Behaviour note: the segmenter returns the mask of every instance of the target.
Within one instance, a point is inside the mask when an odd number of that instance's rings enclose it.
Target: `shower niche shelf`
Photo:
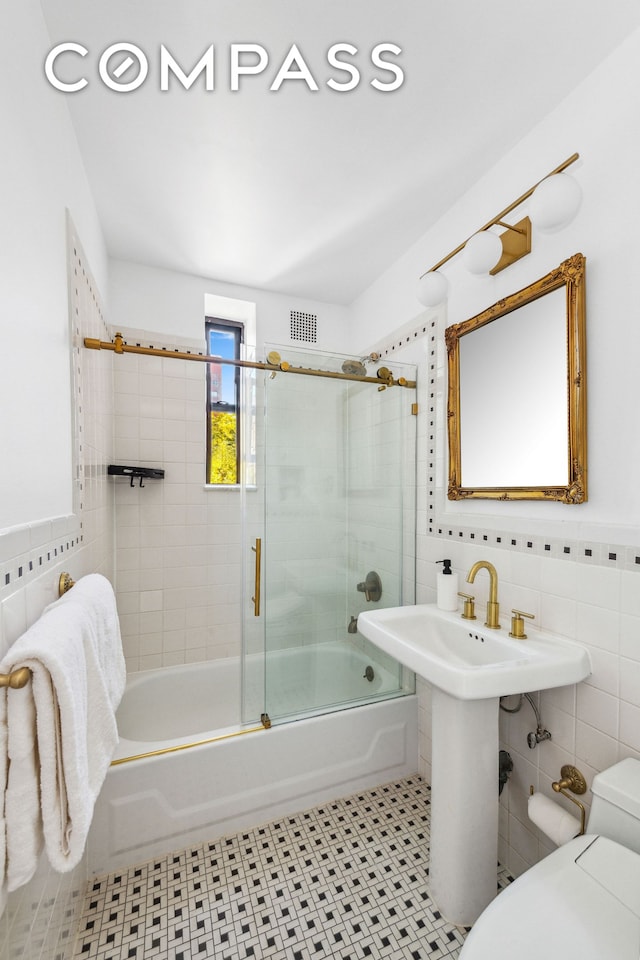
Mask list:
[[[139,486],[143,488],[143,479],[164,479],[165,473],[164,469],[153,467],[129,466],[109,464],[108,467],[108,475],[126,477],[130,479],[130,486],[134,487],[134,479],[139,479]]]

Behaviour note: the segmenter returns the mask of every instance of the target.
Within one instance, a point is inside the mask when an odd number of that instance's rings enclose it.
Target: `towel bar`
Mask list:
[[[31,671],[26,666],[15,670],[8,674],[0,674],[0,688],[9,687],[13,689],[19,689],[25,687],[30,677]],[[59,597],[62,597],[66,592],[72,588],[75,584],[69,573],[64,572],[59,576],[58,589]]]
[[[14,689],[18,689],[24,687],[27,683],[30,677],[30,670],[26,667],[22,667],[8,674],[0,674],[0,688],[6,687],[10,687]]]

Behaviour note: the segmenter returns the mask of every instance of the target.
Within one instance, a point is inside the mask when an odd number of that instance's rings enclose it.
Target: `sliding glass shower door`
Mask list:
[[[357,633],[357,614],[367,607],[396,605],[413,600],[415,509],[415,389],[320,376],[277,372],[264,376],[263,474],[257,485],[262,487],[264,511],[261,551],[261,614],[264,648],[264,711],[273,723],[413,691],[413,677]],[[338,373],[345,371],[375,378],[380,364],[364,364],[361,360],[281,347],[277,349],[291,366]],[[393,375],[415,381],[415,368],[393,364]]]

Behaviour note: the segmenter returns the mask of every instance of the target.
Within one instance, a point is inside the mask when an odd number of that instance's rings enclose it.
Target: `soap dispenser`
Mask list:
[[[458,607],[458,574],[451,570],[451,559],[445,559],[437,562],[443,564],[443,570],[437,574],[437,605],[439,609],[447,611],[455,611]]]

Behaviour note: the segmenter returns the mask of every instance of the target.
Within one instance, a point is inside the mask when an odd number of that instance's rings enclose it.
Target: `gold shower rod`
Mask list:
[[[379,368],[376,376],[372,376],[326,371],[309,368],[291,366],[287,361],[282,361],[277,353],[268,354],[275,362],[267,362],[240,360],[233,360],[214,355],[185,352],[164,348],[146,347],[127,344],[120,333],[116,333],[112,343],[93,338],[84,338],[84,346],[89,349],[111,351],[119,354],[128,353],[157,356],[165,358],[204,362],[212,362],[240,367],[264,370],[276,373],[281,372],[358,382],[375,383],[381,389],[395,386],[415,388],[416,382],[402,377],[395,379],[391,371],[384,367]]]

